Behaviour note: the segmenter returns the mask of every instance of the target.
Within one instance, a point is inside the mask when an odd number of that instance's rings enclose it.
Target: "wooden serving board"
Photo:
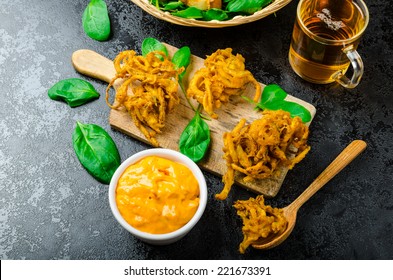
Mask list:
[[[230,103],[224,105],[215,111],[218,115],[218,119],[213,119],[207,122],[211,130],[211,145],[207,154],[203,160],[198,163],[201,168],[221,177],[226,171],[226,165],[223,156],[223,133],[232,130],[242,117],[250,122],[261,117],[261,113],[253,109],[255,106],[249,103],[240,97],[233,97]],[[164,129],[156,137],[161,147],[179,151],[178,144],[181,133],[194,116],[194,111],[191,109],[179,87],[178,93],[181,99],[180,103],[173,112],[168,115]],[[105,81],[109,83],[116,73],[112,61],[105,57],[90,50],[78,50],[72,54],[72,61],[73,65],[77,71],[85,75]],[[242,180],[243,175],[239,174],[235,177],[236,184],[246,188],[256,193],[265,195],[267,197],[274,197],[278,192],[288,171],[286,168],[281,168],[280,175],[272,178],[245,183]],[[114,128],[134,138],[149,144],[142,133],[137,129],[128,113],[123,109],[115,110],[111,109],[109,119],[110,125]],[[196,56],[192,56],[190,64],[184,77],[186,86],[197,70],[203,66],[204,59]],[[314,118],[316,111],[314,106],[293,96],[287,95],[286,100],[298,103],[308,109]],[[254,88],[250,85],[246,89],[244,94],[252,99],[254,92]],[[178,49],[166,44],[170,57]],[[115,84],[115,90],[121,82],[119,79]],[[194,100],[191,100],[196,108],[197,104]],[[261,83],[262,91],[265,85]]]

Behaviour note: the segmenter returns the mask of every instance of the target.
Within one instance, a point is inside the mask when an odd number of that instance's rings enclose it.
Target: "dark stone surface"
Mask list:
[[[368,1],[371,21],[358,49],[364,61],[365,71],[361,84],[355,90],[346,90],[334,84],[324,86],[307,83],[294,74],[289,65],[287,57],[297,1],[293,1],[279,12],[257,22],[225,29],[207,29],[176,26],[152,17],[127,0],[107,1],[112,25],[112,35],[107,42],[97,42],[87,37],[81,27],[81,15],[88,1],[3,0],[0,9],[0,259],[393,259],[393,155],[392,151],[393,129],[393,42],[391,17],[393,4],[385,0]],[[108,121],[108,109],[103,97],[84,106],[72,109],[64,103],[52,101],[47,96],[47,90],[59,80],[77,76],[89,81],[103,94],[107,84],[79,75],[70,64],[71,52],[83,48],[92,49],[112,59],[122,50],[134,49],[139,52],[141,43],[145,37],[153,37],[178,47],[189,45],[194,54],[204,57],[219,48],[231,47],[245,57],[247,66],[260,82],[279,84],[289,93],[315,105],[317,113],[311,127],[310,143],[313,149],[305,160],[289,173],[278,195],[266,202],[277,207],[284,207],[297,197],[306,187],[351,140],[359,138],[369,143],[366,151],[319,192],[300,210],[296,227],[288,240],[280,246],[269,251],[250,250],[243,256],[236,251],[242,239],[241,224],[232,206],[234,200],[255,196],[236,186],[227,201],[220,202],[212,198],[222,187],[221,178],[205,173],[209,189],[209,200],[205,214],[191,233],[176,244],[162,247],[150,246],[137,240],[119,226],[112,216],[107,199],[107,186],[97,182],[83,169],[73,151],[71,137],[76,121],[98,124],[107,130],[118,146],[122,159],[149,147],[110,128]]]

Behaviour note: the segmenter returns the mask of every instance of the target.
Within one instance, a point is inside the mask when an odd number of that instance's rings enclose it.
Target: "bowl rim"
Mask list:
[[[293,0],[274,0],[268,5],[251,15],[245,16],[237,16],[232,19],[224,21],[213,20],[211,21],[203,21],[192,19],[190,19],[174,16],[167,12],[162,11],[150,4],[148,0],[130,0],[139,7],[146,12],[159,19],[175,24],[184,26],[195,27],[218,28],[234,26],[240,25],[256,21],[276,12],[291,2]]]
[[[202,216],[207,204],[207,187],[205,178],[201,170],[196,163],[186,156],[176,151],[164,148],[153,148],[138,152],[129,157],[124,161],[121,164],[117,169],[111,179],[108,192],[110,206],[112,213],[121,226],[134,235],[142,239],[154,241],[164,241],[173,239],[184,235],[190,231],[195,226]],[[199,205],[193,217],[182,227],[172,232],[161,234],[157,234],[147,233],[139,230],[130,225],[123,217],[117,207],[116,200],[116,189],[118,180],[128,166],[148,156],[157,156],[175,161],[176,162],[186,165],[192,172],[199,183],[200,197]]]

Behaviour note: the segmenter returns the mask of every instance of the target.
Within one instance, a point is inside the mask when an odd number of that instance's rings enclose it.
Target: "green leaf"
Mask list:
[[[82,25],[85,33],[91,38],[99,41],[103,41],[108,39],[111,31],[110,22],[106,3],[102,0],[91,0],[84,11],[82,18]]]
[[[224,11],[220,9],[213,8],[206,11],[203,16],[203,19],[208,21],[212,20],[216,20],[221,21],[225,20],[229,18],[227,12]]]
[[[74,150],[80,162],[89,173],[100,182],[107,184],[109,183],[114,173],[121,163],[120,156],[116,146],[113,140],[105,130],[99,126],[94,124],[83,124],[77,121],[76,127],[72,136]]]
[[[164,5],[163,10],[166,11],[171,11],[176,10],[180,8],[185,9],[186,7],[183,2],[179,1],[175,2],[169,2],[165,4]]]
[[[292,102],[284,101],[284,102],[281,107],[281,109],[286,111],[289,112],[292,118],[296,116],[300,117],[304,123],[311,121],[311,113],[305,108],[299,104],[294,102]]]
[[[71,107],[76,107],[84,104],[92,100],[99,98],[100,95],[90,83],[81,79],[75,78],[71,78],[69,79],[61,80],[51,87],[48,91],[48,96],[53,100],[59,100],[64,101]]]
[[[289,112],[292,118],[296,116],[300,117],[304,123],[311,121],[311,114],[306,108],[299,104],[294,102],[286,101],[287,94],[282,88],[275,84],[270,84],[265,87],[262,93],[262,97],[260,101],[257,105],[257,107],[263,110],[265,109],[272,110],[277,110],[281,109]]]
[[[197,19],[202,19],[203,17],[203,11],[195,7],[189,7],[184,10],[181,10],[173,13],[171,14],[179,17],[186,18],[192,19],[190,18]]]
[[[241,12],[249,14],[252,14],[261,9],[272,2],[272,0],[231,0],[226,7],[226,10],[230,12],[237,12],[237,13]]]
[[[191,52],[189,47],[187,46],[183,46],[183,47],[177,50],[174,54],[172,58],[172,62],[177,68],[178,69],[182,67],[184,67],[184,71],[179,75],[179,79],[182,80],[188,66],[189,66],[191,59]]]
[[[276,100],[277,101],[281,101],[285,99],[287,95],[287,93],[279,86],[275,84],[266,85],[263,91],[261,99],[258,106],[262,109],[265,109],[267,105],[274,106]]]
[[[187,101],[189,105],[193,110],[194,111],[196,111],[194,107],[189,100],[186,93],[185,87],[183,82],[183,78],[190,63],[191,59],[191,52],[189,47],[188,46],[184,46],[176,51],[172,58],[172,62],[176,67],[178,69],[182,67],[184,67],[184,68],[183,72],[179,74],[179,78],[178,82],[180,86],[185,98]]]
[[[169,11],[172,15],[180,17],[201,20],[205,21],[216,20],[222,21],[227,20],[239,15],[252,14],[255,12],[260,10],[269,4],[273,2],[273,0],[222,0],[222,8],[220,9],[213,8],[206,11],[199,10],[197,7],[184,5],[182,1],[176,0],[149,0],[150,3],[158,9],[165,11]]]
[[[180,152],[187,156],[195,162],[199,161],[203,158],[207,151],[210,144],[210,131],[209,127],[205,121],[200,117],[199,111],[197,111],[194,117],[188,124],[180,136],[179,145]]]
[[[149,53],[153,51],[160,51],[164,52],[166,56],[168,56],[168,52],[167,49],[164,44],[161,43],[161,42],[154,38],[148,37],[147,39],[146,37],[142,43],[142,55],[145,56]]]

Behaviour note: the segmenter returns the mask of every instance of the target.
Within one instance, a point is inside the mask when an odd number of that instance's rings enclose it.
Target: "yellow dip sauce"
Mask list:
[[[137,229],[144,232],[156,234],[168,233],[177,230],[187,223],[194,215],[199,205],[199,187],[198,182],[193,174],[185,165],[163,158],[155,156],[148,156],[127,168],[120,177],[116,191],[116,201],[118,209],[125,220],[131,225]]]

